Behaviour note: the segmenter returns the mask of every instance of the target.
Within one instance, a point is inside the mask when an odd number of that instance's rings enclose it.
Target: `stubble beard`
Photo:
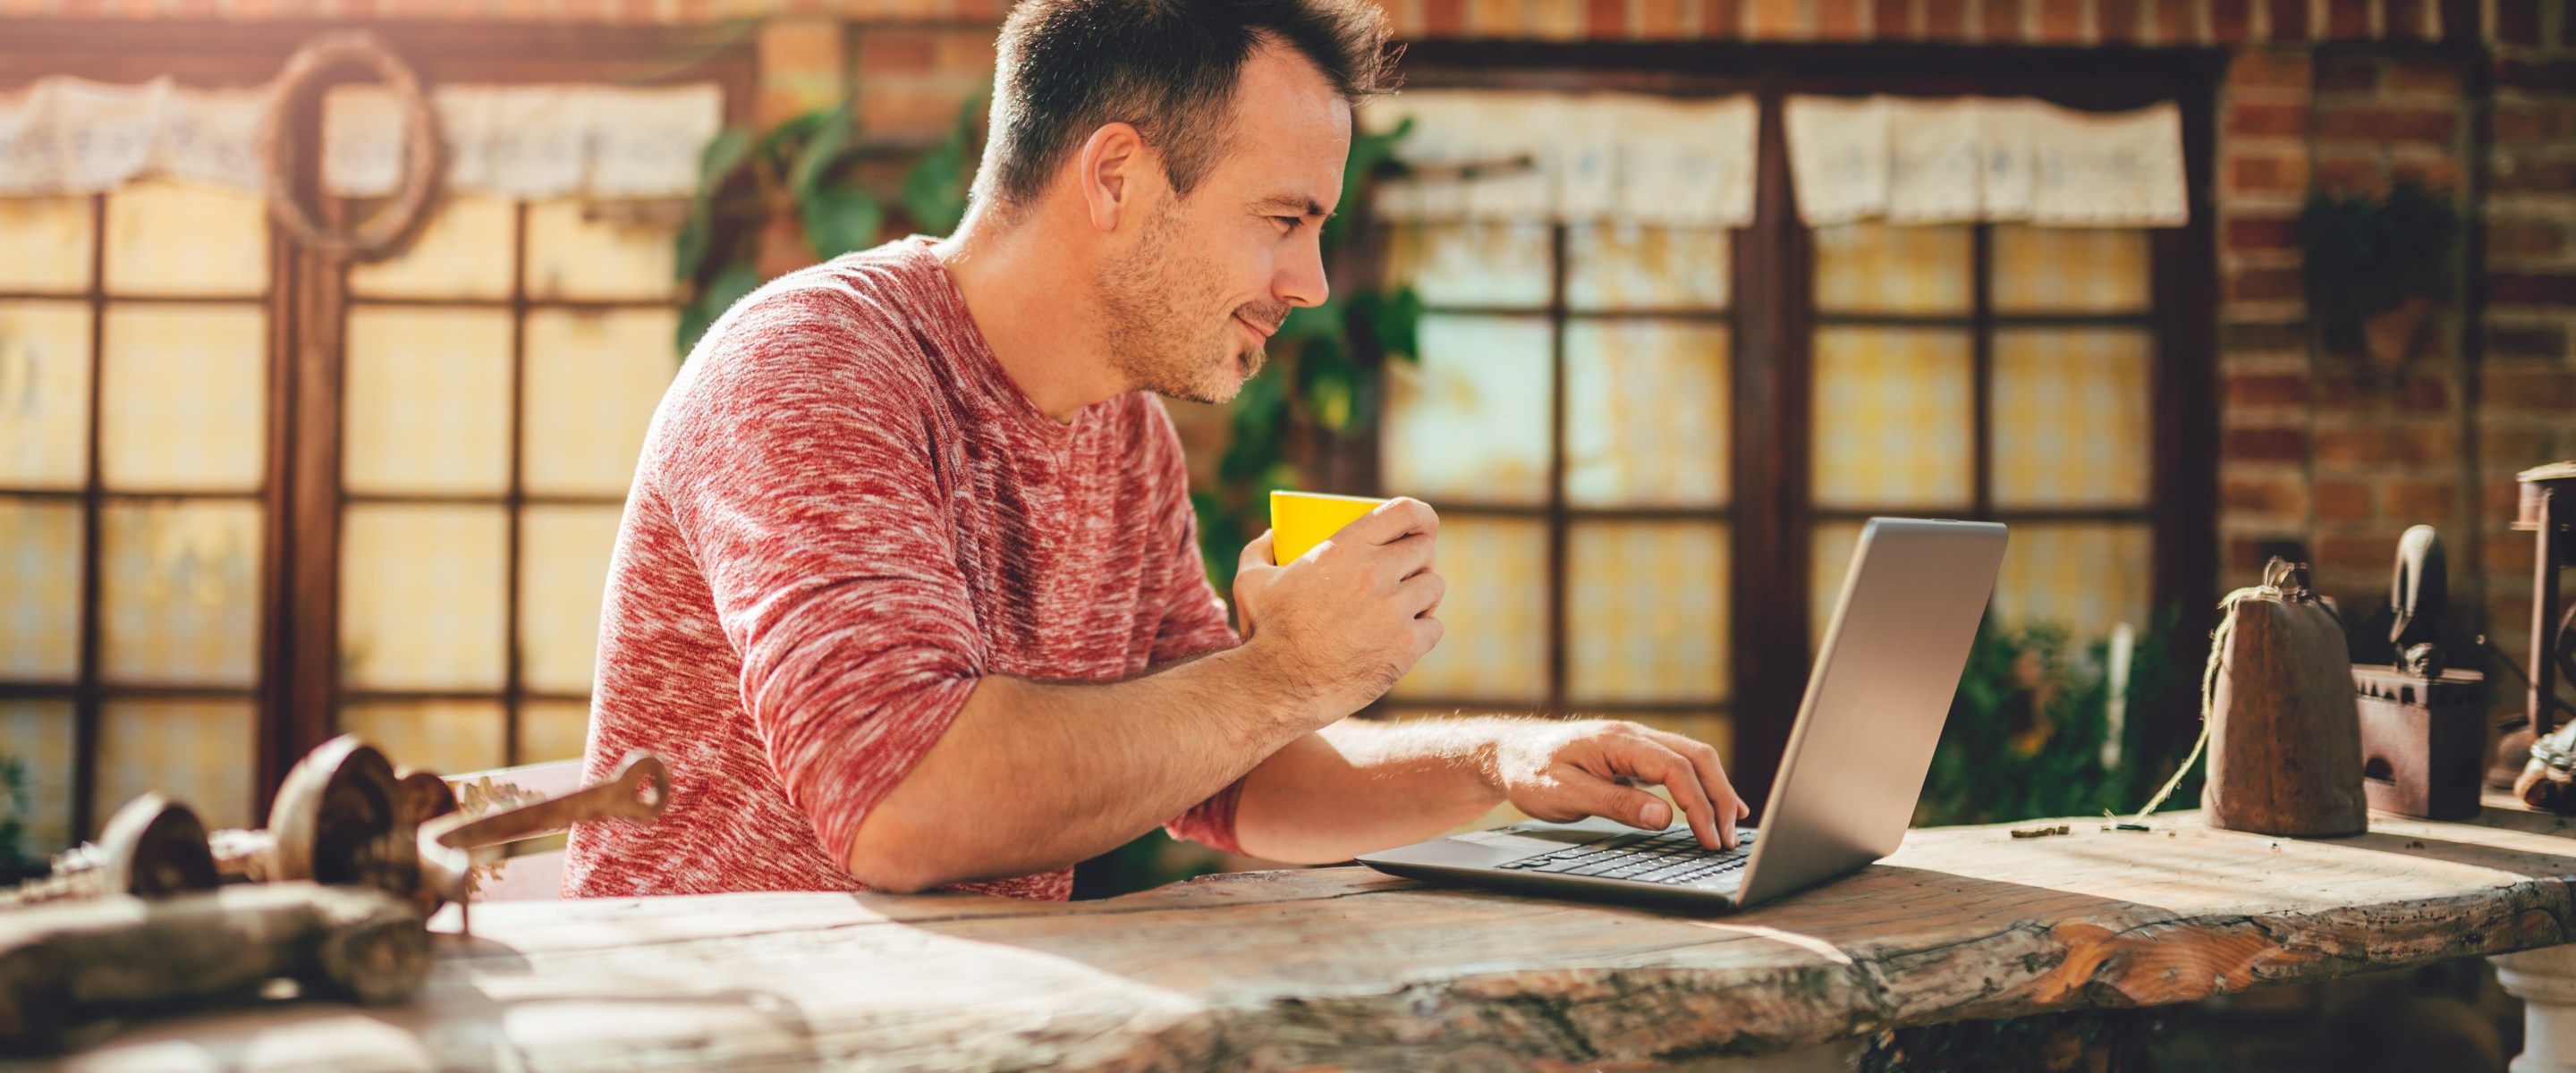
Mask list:
[[[1286,314],[1286,306],[1243,305],[1211,323],[1209,311],[1221,305],[1223,278],[1204,258],[1178,254],[1181,225],[1177,201],[1168,196],[1145,226],[1135,250],[1105,265],[1095,285],[1107,322],[1105,340],[1113,366],[1132,386],[1173,398],[1217,405],[1231,400],[1262,367],[1267,357],[1260,343],[1244,344],[1235,336],[1235,315],[1274,328]]]

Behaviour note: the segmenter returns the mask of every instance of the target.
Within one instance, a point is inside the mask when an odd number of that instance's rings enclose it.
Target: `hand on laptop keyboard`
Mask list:
[[[1630,722],[1611,720],[1520,723],[1498,738],[1489,776],[1512,804],[1534,819],[1565,823],[1596,815],[1652,831],[1664,830],[1677,811],[1703,846],[1714,849],[1732,841],[1736,822],[1751,812],[1729,783],[1715,749],[1689,738]],[[1660,785],[1672,796],[1669,803],[1639,785]]]
[[[1680,885],[1693,884],[1742,869],[1756,836],[1750,828],[1739,831],[1739,847],[1731,850],[1709,850],[1699,845],[1693,833],[1686,829],[1650,835],[1620,835],[1503,863],[1502,869]]]

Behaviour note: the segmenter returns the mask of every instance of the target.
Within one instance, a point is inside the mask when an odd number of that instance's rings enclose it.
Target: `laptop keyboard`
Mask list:
[[[1739,847],[1731,850],[1704,849],[1686,827],[1653,835],[1625,834],[1501,863],[1499,869],[1675,885],[1704,885],[1742,870],[1756,835],[1748,830],[1739,830]]]

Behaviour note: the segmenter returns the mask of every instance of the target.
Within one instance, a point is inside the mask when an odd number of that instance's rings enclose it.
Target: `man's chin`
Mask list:
[[[1221,365],[1211,365],[1200,379],[1185,383],[1168,382],[1143,385],[1155,393],[1172,399],[1220,406],[1231,401],[1240,394],[1244,385],[1266,366],[1266,354],[1261,348],[1250,348],[1234,355],[1231,369]]]
[[[1162,390],[1157,393],[1173,399],[1211,405],[1222,405],[1230,402],[1240,394],[1243,381],[1218,378],[1213,378],[1208,382],[1182,386],[1175,390]]]

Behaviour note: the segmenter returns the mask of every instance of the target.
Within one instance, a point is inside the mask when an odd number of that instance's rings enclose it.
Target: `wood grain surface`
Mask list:
[[[2257,986],[2569,942],[2576,848],[2567,819],[2491,808],[2474,824],[2373,817],[2367,834],[2314,842],[2214,830],[2189,813],[2167,815],[2151,833],[2103,832],[2101,820],[2069,820],[2069,836],[2013,840],[2004,826],[1916,830],[1894,857],[1854,875],[1731,917],[1591,905],[1426,886],[1355,868],[1225,875],[1098,903],[1034,904],[971,896],[738,895],[482,905],[470,937],[443,935],[430,985],[411,1006],[377,1011],[305,1001],[100,1029],[63,1069],[124,1069],[142,1062],[236,1069],[402,1067],[842,1069],[1651,1069],[1863,1035],[1891,1025],[2091,1007],[2175,1003]]]

